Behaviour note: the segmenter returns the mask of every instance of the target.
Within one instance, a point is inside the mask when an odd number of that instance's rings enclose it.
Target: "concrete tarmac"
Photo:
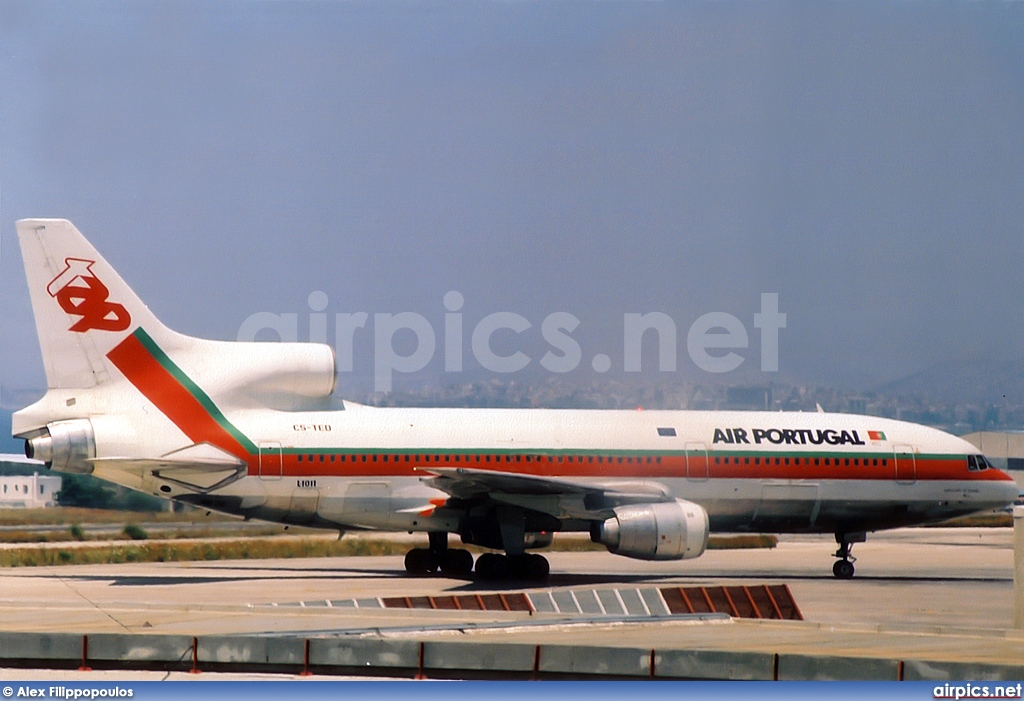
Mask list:
[[[831,573],[835,543],[827,537],[785,536],[775,550],[711,551],[693,561],[658,563],[631,560],[604,553],[548,553],[552,571],[549,588],[784,583],[788,584],[805,618],[803,622],[758,621],[625,623],[579,623],[548,615],[526,613],[337,608],[325,604],[329,600],[533,590],[537,585],[487,583],[441,577],[415,578],[404,574],[401,556],[16,568],[0,571],[0,631],[156,633],[193,635],[298,633],[331,635],[354,629],[378,629],[379,635],[499,640],[535,643],[585,641],[625,647],[663,645],[693,649],[743,650],[1020,664],[1024,657],[1024,634],[1012,628],[1013,578],[1012,529],[1001,529],[907,529],[873,535],[855,548],[857,575],[853,580],[836,580]]]

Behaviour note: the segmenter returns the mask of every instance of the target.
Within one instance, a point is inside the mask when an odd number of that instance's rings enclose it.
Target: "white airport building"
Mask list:
[[[60,491],[62,484],[62,478],[54,476],[44,476],[34,473],[33,475],[11,476],[0,476],[0,508],[36,508],[51,507],[56,505],[56,494]]]

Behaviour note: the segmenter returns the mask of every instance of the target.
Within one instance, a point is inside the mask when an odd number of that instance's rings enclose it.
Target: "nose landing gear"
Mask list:
[[[852,555],[852,548],[854,543],[866,541],[866,533],[836,533],[836,540],[839,545],[839,547],[833,556],[842,558],[833,564],[833,573],[836,578],[843,579],[851,579],[854,575],[855,569],[853,563],[857,560]]]
[[[848,579],[853,577],[855,570],[853,563],[850,559],[843,559],[835,562],[833,566],[833,573],[836,578],[843,579]],[[835,555],[840,556],[838,552]]]

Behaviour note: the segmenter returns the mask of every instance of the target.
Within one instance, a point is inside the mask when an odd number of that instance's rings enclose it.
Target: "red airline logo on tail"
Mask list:
[[[80,333],[92,330],[113,331],[124,331],[130,326],[131,318],[127,310],[123,305],[108,301],[109,290],[93,273],[91,269],[95,261],[68,257],[65,261],[66,268],[47,285],[47,292],[56,299],[65,313],[82,317],[68,329]]]

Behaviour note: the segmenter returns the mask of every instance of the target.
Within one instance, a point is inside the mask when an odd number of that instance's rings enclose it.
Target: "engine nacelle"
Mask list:
[[[208,352],[205,348],[199,375],[211,391],[222,395],[239,392],[259,398],[278,396],[312,399],[326,398],[333,392],[336,376],[335,354],[333,348],[324,344],[306,343],[233,342],[215,344]]]
[[[41,460],[50,468],[57,471],[87,474],[93,472],[93,466],[87,460],[96,456],[95,437],[91,423],[88,419],[75,419],[49,423],[41,434],[25,440],[25,453],[28,458]]]
[[[614,509],[615,516],[595,525],[592,531],[592,539],[604,545],[614,554],[645,560],[676,560],[696,558],[705,552],[709,535],[709,520],[707,512],[700,505],[684,500],[669,502],[623,506]]]

